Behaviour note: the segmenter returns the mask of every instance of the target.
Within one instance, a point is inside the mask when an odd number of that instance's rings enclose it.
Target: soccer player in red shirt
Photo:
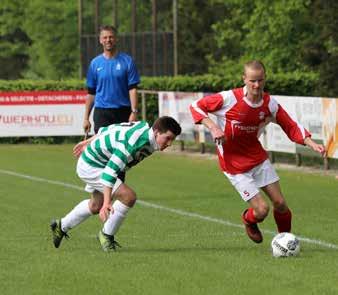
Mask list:
[[[257,243],[262,243],[263,237],[257,225],[267,217],[269,210],[269,206],[262,196],[261,190],[268,196],[272,203],[274,218],[279,232],[290,232],[292,215],[290,210],[280,189],[279,178],[269,160],[267,152],[263,148],[258,139],[261,129],[270,122],[278,123],[292,141],[309,147],[313,150],[325,156],[325,148],[311,139],[311,134],[302,126],[294,120],[288,114],[274,98],[264,91],[265,79],[265,68],[262,62],[254,60],[247,62],[244,66],[243,79],[245,86],[241,88],[233,89],[204,97],[194,102],[190,107],[193,118],[196,124],[202,124],[209,129],[213,138],[217,145],[217,151],[221,169],[239,193],[244,201],[248,202],[249,208],[242,213],[242,220],[249,238]],[[209,112],[217,117],[216,122],[209,118]]]

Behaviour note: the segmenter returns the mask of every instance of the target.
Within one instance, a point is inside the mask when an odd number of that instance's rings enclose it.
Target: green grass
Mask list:
[[[130,212],[116,239],[124,246],[116,253],[108,254],[101,251],[95,236],[101,226],[98,217],[93,217],[70,232],[70,241],[64,241],[59,249],[54,249],[49,232],[49,223],[52,218],[62,216],[88,195],[80,189],[83,185],[75,173],[76,160],[71,157],[71,145],[40,146],[36,145],[0,145],[0,231],[0,294],[124,294],[214,294],[338,294],[338,249],[318,244],[318,240],[338,246],[338,229],[337,225],[338,191],[337,181],[332,177],[283,170],[279,171],[283,191],[294,214],[294,233],[311,241],[302,241],[301,255],[297,258],[275,259],[270,255],[270,244],[275,226],[271,214],[261,226],[265,238],[262,244],[256,245],[248,239],[240,225],[240,213],[246,206],[219,170],[215,161],[192,157],[161,153],[152,156],[128,172],[127,183],[137,191],[140,202]],[[58,184],[5,174],[4,170],[59,182]],[[62,183],[72,184],[80,188],[64,187]],[[221,220],[230,222],[234,225],[221,224]],[[151,204],[162,206],[155,209]],[[209,216],[215,220],[202,219]],[[187,213],[195,213],[199,216],[192,216]],[[168,208],[182,211],[168,211]]]

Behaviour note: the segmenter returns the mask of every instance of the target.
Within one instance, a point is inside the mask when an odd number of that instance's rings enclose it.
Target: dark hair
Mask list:
[[[155,121],[152,127],[154,130],[158,130],[160,133],[164,133],[168,131],[169,130],[170,131],[177,136],[181,134],[181,128],[179,124],[174,118],[167,116],[162,116]]]
[[[117,34],[117,30],[114,26],[110,25],[101,25],[99,29],[100,34],[103,31],[110,31],[114,33],[116,36]]]
[[[244,69],[242,70],[244,70],[243,74],[245,75],[246,69],[249,68],[260,70],[262,69],[264,72],[265,74],[266,72],[266,70],[264,65],[263,62],[262,62],[258,60],[253,60],[249,61],[244,64]]]

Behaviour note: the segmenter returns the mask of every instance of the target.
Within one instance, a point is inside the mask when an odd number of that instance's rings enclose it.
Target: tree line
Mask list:
[[[267,65],[267,74],[286,73],[297,75],[302,71],[317,76],[323,92],[328,96],[338,96],[338,84],[336,80],[338,72],[338,0],[278,0],[274,1],[262,0],[178,0],[178,31],[179,73],[189,75],[203,74],[207,73],[229,77],[241,75],[243,63],[249,59],[260,59]],[[77,78],[79,70],[78,12],[77,1],[60,0],[56,1],[32,0],[1,0],[0,5],[1,16],[0,21],[0,79],[64,79]],[[172,0],[157,1],[158,20],[157,27],[158,31],[172,31]],[[151,31],[151,0],[137,2],[137,31]],[[131,0],[118,0],[118,32],[131,32]],[[93,0],[83,0],[83,16],[84,32],[94,33],[93,15],[94,11]],[[111,0],[100,0],[100,23],[112,24]]]

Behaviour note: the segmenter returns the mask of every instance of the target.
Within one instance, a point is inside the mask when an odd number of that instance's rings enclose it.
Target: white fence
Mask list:
[[[316,142],[323,143],[327,149],[329,158],[338,158],[338,108],[337,99],[332,98],[281,96],[273,96],[293,118],[310,131],[312,137]],[[202,126],[195,126],[191,117],[188,106],[195,100],[208,94],[206,93],[170,92],[159,92],[159,115],[169,115],[178,120],[182,127],[182,131],[181,140],[193,140],[201,142],[212,141],[211,136],[208,130]],[[293,153],[303,153],[304,147],[291,142],[281,129],[277,124],[270,123],[266,128],[260,139],[264,147],[269,151]]]

